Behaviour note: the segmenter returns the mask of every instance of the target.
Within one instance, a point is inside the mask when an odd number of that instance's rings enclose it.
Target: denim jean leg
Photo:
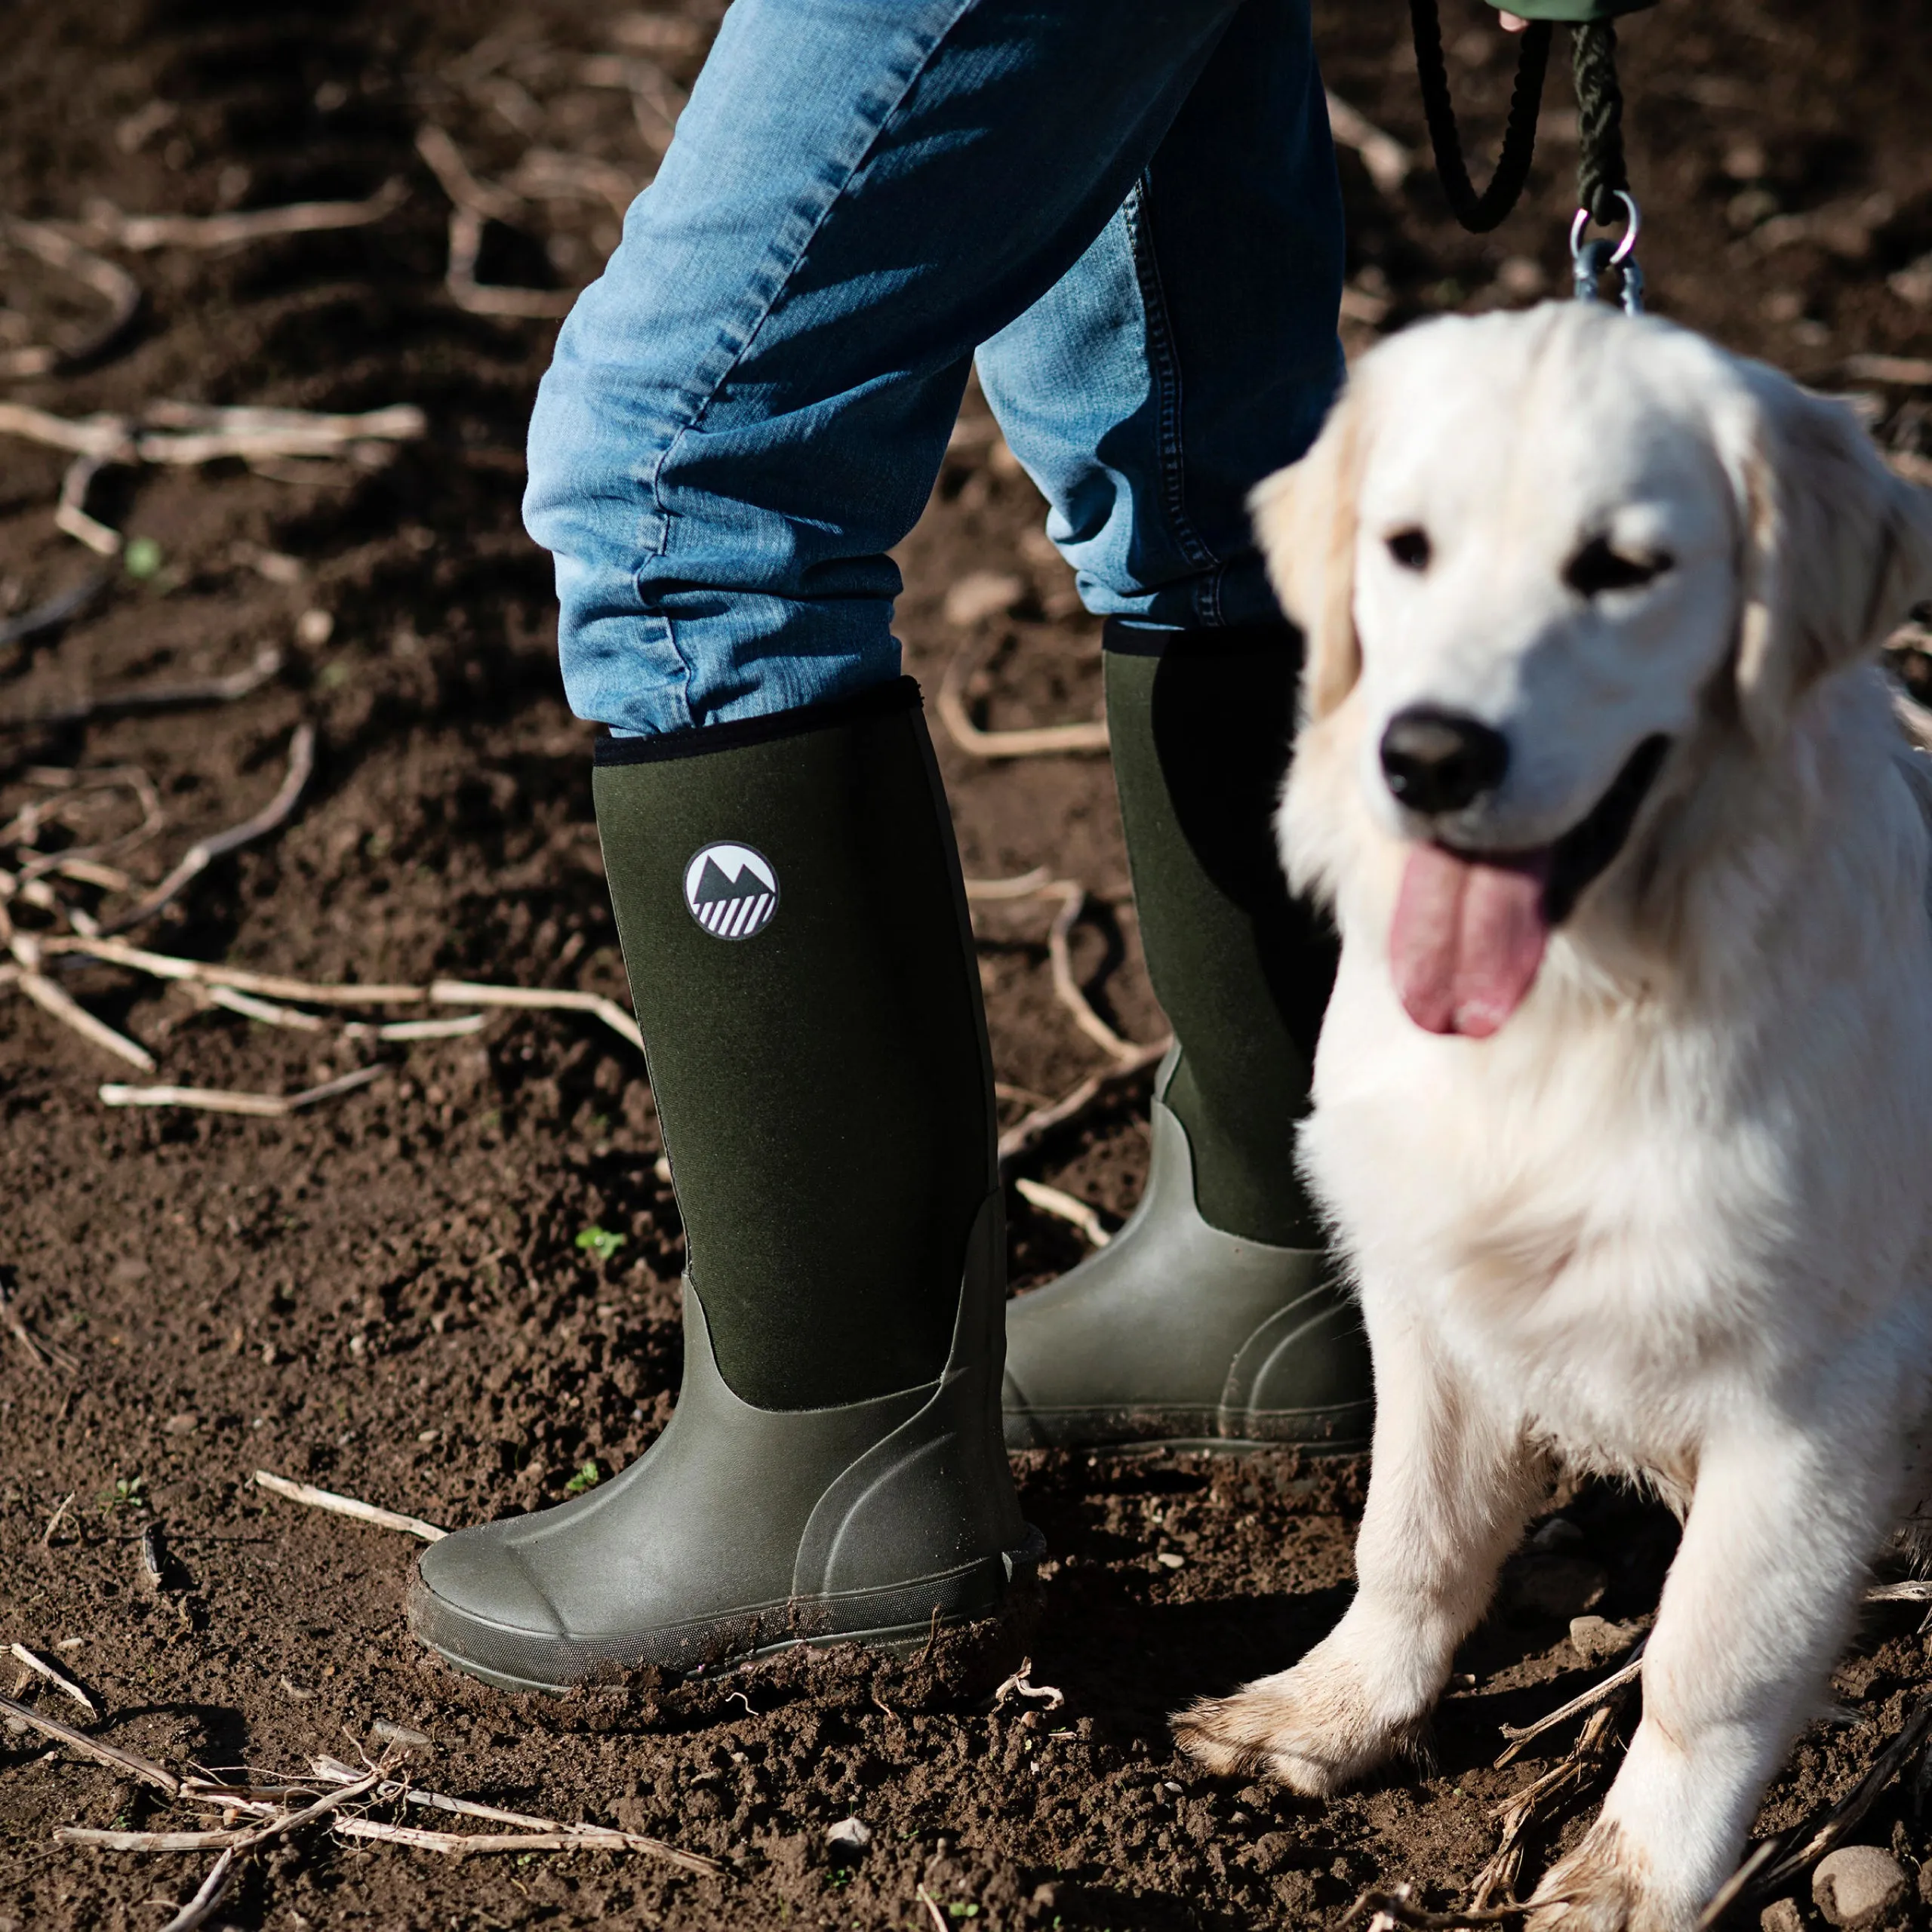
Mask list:
[[[764,715],[843,694],[897,673],[890,614],[900,578],[887,553],[918,518],[937,472],[974,347],[1041,300],[1114,218],[1211,63],[1239,0],[1143,0],[1127,32],[1111,0],[736,0],[656,180],[632,207],[619,250],[566,321],[531,423],[527,526],[556,557],[564,678],[574,709],[623,734],[651,734]],[[1098,437],[1122,414],[1112,368],[1083,373],[1068,408]]]
[[[1318,429],[1343,372],[1336,325],[1344,265],[1341,205],[1322,88],[1313,54],[1306,0],[1244,0],[1146,169],[1106,226],[1066,277],[979,352],[981,380],[1009,443],[1050,501],[1049,532],[1076,571],[1089,609],[1166,629],[1241,624],[1276,614],[1251,534],[1244,499],[1257,481],[1301,454]]]

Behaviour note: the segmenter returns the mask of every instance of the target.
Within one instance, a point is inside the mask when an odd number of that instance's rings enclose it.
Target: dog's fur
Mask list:
[[[1654,1484],[1686,1525],[1643,1665],[1643,1717],[1597,1823],[1543,1882],[1539,1924],[1684,1932],[1735,1863],[1765,1783],[1818,1702],[1875,1553],[1927,1491],[1919,1438],[1932,1402],[1932,844],[1875,655],[1886,632],[1932,589],[1932,499],[1890,474],[1849,411],[1669,325],[1575,303],[1419,328],[1365,357],[1310,454],[1257,491],[1257,525],[1282,601],[1308,633],[1302,725],[1278,827],[1291,878],[1333,906],[1344,941],[1301,1158],[1357,1280],[1374,1355],[1377,1413],[1355,1598],[1336,1630],[1292,1669],[1181,1714],[1181,1740],[1203,1763],[1326,1795],[1415,1739],[1556,1460]],[[1592,811],[1640,743],[1662,734],[1669,749],[1620,850],[1552,933],[1528,995],[1487,1038],[1423,1031],[1398,1000],[1390,937],[1406,863],[1432,838],[1476,855],[1546,847]],[[1506,779],[1454,821],[1417,820],[1390,795],[1377,749],[1391,715],[1420,703],[1477,716],[1509,740]],[[1583,595],[1565,575],[1591,539],[1663,568],[1651,582]],[[1390,554],[1397,531],[1427,533],[1426,568]]]

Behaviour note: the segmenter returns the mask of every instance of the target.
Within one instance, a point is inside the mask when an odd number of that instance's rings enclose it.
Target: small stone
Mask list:
[[[1635,1623],[1612,1623],[1593,1614],[1573,1618],[1568,1628],[1571,1644],[1586,1666],[1594,1666],[1622,1654],[1631,1648],[1641,1633],[1641,1626]]]
[[[1178,1552],[1163,1551],[1156,1553],[1156,1561],[1163,1567],[1177,1570],[1185,1566],[1186,1558]]]
[[[1760,1915],[1761,1932],[1802,1932],[1803,1921],[1801,1913],[1795,1900],[1787,1897],[1776,1901],[1764,1909]]]
[[[171,1416],[163,1426],[165,1432],[172,1435],[183,1435],[192,1433],[198,1427],[200,1419],[196,1412],[185,1411]]]
[[[1822,1860],[1814,1875],[1812,1889],[1814,1902],[1829,1923],[1854,1932],[1875,1924],[1906,1897],[1909,1887],[1907,1877],[1897,1860],[1885,1850],[1872,1845],[1853,1845],[1840,1847]]]
[[[1005,614],[1018,604],[1026,593],[1023,579],[1012,574],[981,570],[968,572],[954,582],[946,592],[943,612],[948,623],[964,629],[989,617]]]
[[[429,1746],[432,1741],[426,1734],[384,1718],[377,1718],[372,1723],[371,1730],[374,1737],[387,1743],[405,1748],[422,1748]]]
[[[870,1828],[855,1816],[851,1816],[832,1823],[824,1833],[827,1844],[835,1849],[855,1854],[864,1853],[872,1842],[873,1834]]]
[[[317,606],[303,611],[297,620],[296,628],[299,641],[305,645],[318,647],[328,642],[334,630],[334,620],[331,613]]]

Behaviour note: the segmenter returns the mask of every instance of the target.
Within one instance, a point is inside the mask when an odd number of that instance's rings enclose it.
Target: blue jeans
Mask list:
[[[983,385],[1011,447],[1050,503],[1049,534],[1075,568],[1088,608],[1164,629],[1244,623],[1274,614],[1244,508],[1247,491],[1312,440],[1341,373],[1335,328],[1343,266],[1340,202],[1305,0],[735,0],[656,180],[630,208],[621,245],[568,315],[530,431],[527,528],[555,556],[563,678],[576,712],[627,736],[677,731],[837,697],[898,674],[891,612],[901,580],[887,552],[912,528],[930,494],[976,351]]]

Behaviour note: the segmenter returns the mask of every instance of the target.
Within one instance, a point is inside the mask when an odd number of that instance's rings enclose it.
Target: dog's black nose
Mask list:
[[[1390,792],[1401,804],[1419,814],[1433,816],[1463,810],[1501,783],[1510,758],[1508,742],[1502,734],[1474,718],[1428,706],[1414,706],[1398,713],[1386,727],[1380,746],[1380,761]]]

